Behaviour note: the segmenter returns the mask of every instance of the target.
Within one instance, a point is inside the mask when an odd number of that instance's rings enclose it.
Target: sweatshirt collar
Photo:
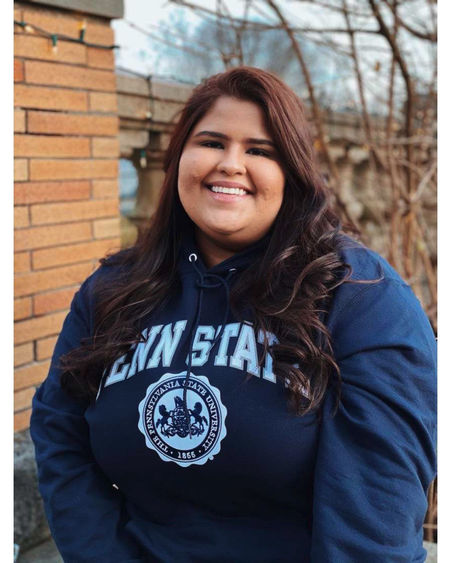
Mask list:
[[[195,241],[194,228],[191,226],[183,230],[178,267],[180,274],[193,273],[194,271],[189,260],[191,254],[197,255],[197,265],[202,272],[220,275],[225,275],[232,269],[239,270],[243,270],[253,262],[254,262],[258,255],[262,255],[269,242],[270,237],[269,233],[248,247],[210,268],[205,265],[203,258]]]

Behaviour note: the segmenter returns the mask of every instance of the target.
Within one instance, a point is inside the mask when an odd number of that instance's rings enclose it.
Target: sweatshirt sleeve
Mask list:
[[[120,494],[116,491],[97,465],[90,448],[89,429],[83,413],[88,406],[74,399],[61,389],[57,365],[61,356],[80,344],[81,339],[90,335],[91,318],[88,289],[92,276],[82,286],[75,296],[56,345],[49,374],[34,396],[30,430],[35,447],[39,486],[52,535],[65,563],[81,563],[90,562],[103,563],[144,561],[140,556],[139,548],[123,529],[124,517]]]
[[[359,561],[367,563],[424,562],[426,553],[422,546],[424,520],[427,507],[427,488],[435,476],[436,402],[436,351],[434,334],[418,300],[408,285],[397,280],[387,279],[375,284],[358,285],[353,297],[331,315],[329,327],[333,340],[335,354],[342,375],[342,394],[339,408],[334,417],[335,396],[330,390],[325,399],[314,478],[313,524],[311,563],[349,563]]]

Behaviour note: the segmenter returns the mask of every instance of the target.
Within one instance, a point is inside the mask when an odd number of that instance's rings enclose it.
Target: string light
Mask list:
[[[57,54],[58,50],[58,36],[54,34],[52,35],[51,36],[52,46],[52,50],[53,54]]]
[[[23,21],[16,21],[16,20],[14,21],[15,25],[19,25],[21,27],[28,33],[32,33],[33,31],[33,27],[29,24]]]
[[[79,24],[79,37],[76,38],[61,34],[56,34],[48,32],[48,31],[23,21],[14,20],[14,24],[21,27],[28,33],[34,32],[43,37],[49,38],[52,42],[52,51],[56,54],[58,47],[58,40],[62,40],[82,44],[88,47],[95,47],[97,48],[111,50],[120,47],[117,45],[105,45],[86,42],[84,38],[87,26],[86,20],[82,20]]]
[[[146,168],[147,166],[147,161],[145,148],[140,151],[140,156],[139,163],[141,168]]]
[[[86,30],[87,24],[86,25],[86,20],[82,20],[79,24],[79,37],[80,41],[84,41],[84,38]]]

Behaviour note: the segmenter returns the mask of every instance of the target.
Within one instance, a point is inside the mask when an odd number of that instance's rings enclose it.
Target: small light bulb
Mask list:
[[[27,33],[31,33],[33,32],[33,28],[30,24],[26,24],[24,28]]]
[[[52,43],[52,52],[53,54],[57,54],[58,50],[58,38],[56,35],[52,35],[51,37]]]
[[[79,37],[80,41],[84,41],[85,34],[87,25],[86,22],[86,20],[81,20],[83,21],[79,22]]]

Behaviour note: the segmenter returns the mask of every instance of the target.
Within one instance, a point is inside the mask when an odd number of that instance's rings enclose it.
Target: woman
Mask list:
[[[79,288],[57,343],[49,376],[34,397],[31,431],[35,443],[41,491],[52,532],[65,561],[260,562],[356,562],[423,561],[422,525],[427,506],[426,491],[435,473],[435,340],[427,319],[409,287],[383,259],[342,233],[340,222],[330,207],[314,156],[303,107],[294,93],[272,73],[242,66],[212,77],[197,87],[184,108],[167,151],[161,199],[150,228],[134,247],[111,257]]]

